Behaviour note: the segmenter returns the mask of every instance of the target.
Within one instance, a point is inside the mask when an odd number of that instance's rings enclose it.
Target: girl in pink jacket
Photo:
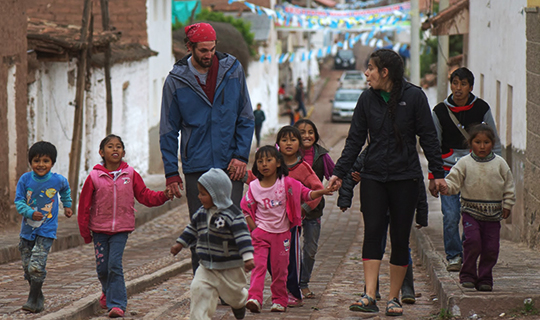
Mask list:
[[[103,160],[101,164],[96,165],[90,173],[83,186],[79,200],[78,213],[78,221],[80,232],[86,243],[94,242],[97,274],[102,286],[102,294],[100,300],[101,308],[109,310],[109,317],[123,317],[127,304],[127,296],[123,273],[122,258],[128,235],[135,229],[134,199],[149,207],[163,205],[171,197],[164,191],[153,191],[147,188],[141,177],[135,170],[122,160],[125,154],[124,143],[120,137],[111,134],[101,141],[99,153]]]
[[[301,203],[315,199],[332,192],[328,189],[313,191],[303,186],[300,182],[288,177],[288,170],[283,160],[283,156],[273,146],[263,146],[256,153],[252,173],[258,178],[249,184],[249,190],[240,203],[251,232],[254,255],[255,268],[251,274],[250,286],[246,308],[255,313],[260,313],[263,299],[264,281],[267,269],[267,262],[269,257],[272,271],[272,281],[271,288],[273,304],[271,308],[271,312],[285,312],[288,300],[286,283],[287,279],[289,259],[290,239],[291,235],[290,230],[292,226],[297,226],[301,224]]]

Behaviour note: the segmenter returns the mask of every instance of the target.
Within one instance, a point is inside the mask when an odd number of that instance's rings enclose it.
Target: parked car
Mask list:
[[[337,69],[349,69],[353,70],[356,69],[356,60],[354,54],[352,50],[341,50],[339,51],[338,51],[334,58],[334,68]]]
[[[340,121],[351,121],[358,100],[363,90],[359,89],[347,89],[339,88],[336,92],[334,98],[329,101],[332,103],[332,118],[331,118],[333,122]]]
[[[346,89],[364,89],[368,87],[367,80],[363,72],[361,71],[352,70],[350,71],[345,71],[342,75],[338,80],[340,84],[340,87]]]

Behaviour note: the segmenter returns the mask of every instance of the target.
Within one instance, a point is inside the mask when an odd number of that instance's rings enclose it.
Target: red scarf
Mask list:
[[[196,75],[196,78],[199,84],[207,96],[210,102],[213,103],[214,95],[216,87],[218,70],[219,68],[219,61],[216,55],[214,55],[212,62],[212,64],[208,71],[207,76],[206,83],[204,86],[200,81],[199,79]]]

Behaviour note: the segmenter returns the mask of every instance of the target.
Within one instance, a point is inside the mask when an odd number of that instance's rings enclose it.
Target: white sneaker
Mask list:
[[[260,313],[261,311],[261,304],[255,299],[249,299],[246,304],[246,308],[251,311],[249,312],[256,313]]]
[[[275,303],[274,303],[271,308],[271,312],[284,312],[286,311],[286,307],[283,306],[279,304]]]

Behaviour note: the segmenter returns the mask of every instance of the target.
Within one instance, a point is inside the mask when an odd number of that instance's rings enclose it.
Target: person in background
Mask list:
[[[255,111],[253,112],[255,120],[255,135],[257,143],[257,149],[260,145],[260,137],[261,133],[262,125],[265,120],[265,114],[263,110],[262,112],[262,104],[258,103]]]

